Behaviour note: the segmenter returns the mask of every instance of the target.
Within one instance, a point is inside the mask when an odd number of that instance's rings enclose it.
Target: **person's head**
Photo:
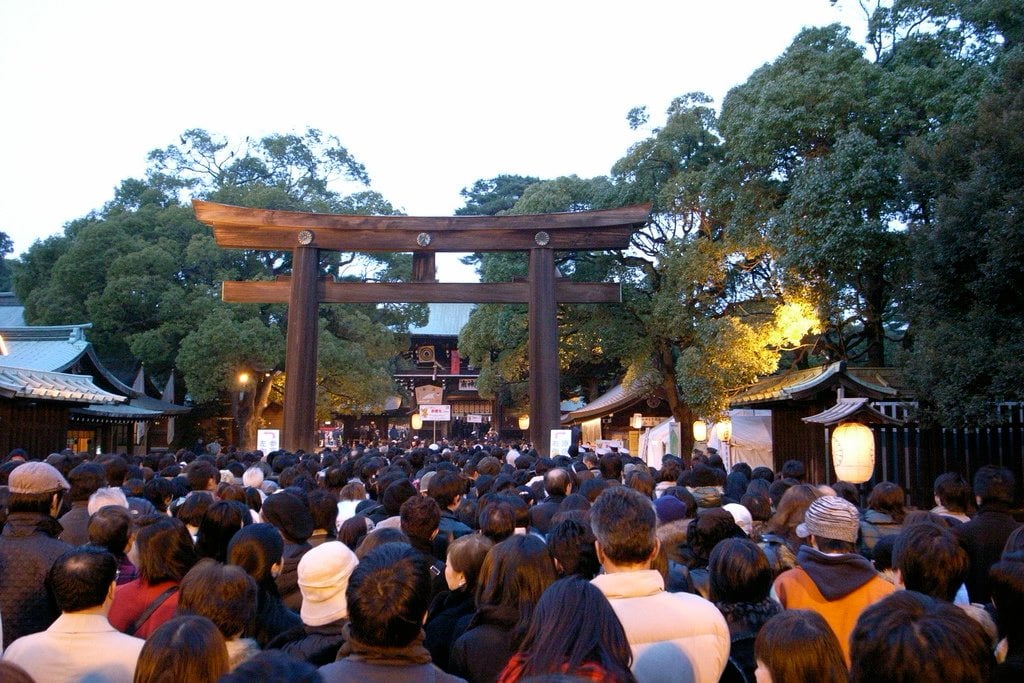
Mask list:
[[[405,647],[418,637],[429,604],[431,579],[428,560],[425,555],[404,544],[385,544],[366,554],[361,560],[349,579],[346,593],[352,637],[361,643],[378,647]]]
[[[210,619],[196,615],[181,615],[168,620],[161,625],[148,637],[141,651],[136,668],[134,683],[173,683],[186,680],[190,683],[216,683],[229,669],[229,660],[224,636]]]
[[[227,561],[227,547],[233,536],[251,519],[247,507],[236,502],[221,500],[210,506],[204,515],[200,523],[196,539],[196,549],[199,557],[208,557],[223,563]]]
[[[506,502],[499,500],[485,503],[478,514],[478,525],[480,532],[497,544],[513,535],[516,525],[516,515],[512,507]]]
[[[548,496],[564,496],[570,493],[572,486],[572,481],[571,476],[567,470],[560,468],[555,468],[547,472],[544,477],[544,487]]]
[[[796,460],[788,460],[783,465],[781,472],[781,478],[796,479],[799,483],[804,481],[806,474],[806,468],[803,462]]]
[[[410,540],[406,534],[397,528],[377,528],[365,536],[359,544],[355,551],[357,558],[361,560],[368,554],[377,548],[392,543],[406,545],[410,545]]]
[[[580,493],[592,503],[594,502],[601,493],[609,487],[608,481],[602,478],[596,477],[583,482],[580,487]]]
[[[902,488],[891,482],[882,481],[875,485],[868,497],[867,508],[890,516],[897,523],[902,523],[905,516],[905,496]]]
[[[769,519],[768,528],[771,532],[784,536],[792,533],[803,520],[806,511],[813,501],[820,497],[820,493],[815,487],[803,484],[788,487],[781,496],[776,508],[776,513]]]
[[[174,515],[189,527],[197,530],[202,520],[205,513],[214,502],[212,495],[208,492],[204,491],[189,493],[177,507]]]
[[[123,490],[118,487],[101,487],[91,494],[88,500],[87,508],[89,515],[93,514],[98,510],[103,507],[111,505],[117,505],[129,509],[128,500]]]
[[[937,599],[952,602],[968,574],[968,557],[950,530],[931,524],[918,524],[904,528],[895,540],[893,550],[893,567],[899,572],[902,584],[909,590],[916,591]]]
[[[286,491],[282,491],[268,496],[262,505],[260,514],[262,521],[272,524],[281,534],[287,543],[298,544],[305,543],[312,534],[314,527],[313,519],[306,504],[296,496]]]
[[[468,534],[453,540],[448,547],[447,560],[445,568],[445,574],[446,582],[450,590],[464,590],[473,595],[478,584],[479,575],[485,558],[495,543],[482,534]]]
[[[636,490],[650,499],[654,499],[654,492],[656,483],[653,477],[649,472],[641,470],[635,470],[628,473],[625,478],[625,485],[630,488]]]
[[[363,515],[357,514],[344,521],[338,531],[337,539],[347,545],[350,549],[355,550],[359,544],[373,528],[373,523],[370,519]]]
[[[132,531],[132,520],[131,515],[126,509],[119,506],[105,506],[91,516],[87,528],[90,544],[102,548],[116,556],[123,555],[127,548]]]
[[[895,592],[867,608],[860,616],[850,638],[851,669],[850,680],[854,683],[901,683],[907,681],[959,681],[967,683],[987,681],[995,663],[988,637],[980,624],[954,605],[909,590]]]
[[[265,474],[261,468],[257,466],[252,466],[245,470],[242,476],[242,482],[245,487],[260,488],[264,482]]]
[[[400,523],[402,531],[411,538],[416,538],[426,541],[432,540],[438,531],[441,515],[441,511],[437,503],[433,498],[425,496],[413,496],[405,501],[400,507]]]
[[[503,621],[513,629],[513,639],[517,644],[528,623],[533,609],[545,589],[557,579],[553,562],[543,541],[532,535],[514,535],[494,546],[488,553],[482,565],[476,596],[478,613]]]
[[[622,458],[618,454],[612,453],[608,453],[600,456],[599,467],[602,479],[613,481],[621,481],[623,466]]]
[[[458,472],[447,470],[439,470],[430,481],[427,492],[429,496],[435,500],[440,508],[451,510],[458,506],[462,496],[466,493],[466,480]]]
[[[940,475],[935,479],[933,491],[936,503],[944,507],[948,512],[964,514],[973,508],[973,498],[970,485],[963,476],[955,472],[947,472]]]
[[[1013,473],[1008,468],[991,465],[987,465],[980,468],[975,475],[973,485],[974,491],[979,505],[1013,505],[1015,491],[1015,479]]]
[[[749,512],[753,521],[760,522],[765,522],[769,520],[771,516],[771,503],[767,493],[762,494],[746,493],[740,499],[740,504],[744,506]]]
[[[88,501],[90,496],[98,489],[107,485],[106,472],[103,466],[97,463],[83,463],[73,468],[68,474],[68,479],[70,486],[69,498],[73,502]]]
[[[48,572],[47,581],[52,591],[58,606],[63,613],[72,613],[102,606],[108,599],[113,600],[113,587],[117,574],[117,563],[113,555],[100,548],[85,546],[67,551],[57,559]]]
[[[774,576],[771,566],[765,554],[758,545],[749,539],[739,538],[729,538],[718,543],[711,552],[708,565],[710,598],[715,603],[756,603],[766,599],[771,589]]]
[[[804,516],[804,521],[796,527],[796,533],[800,538],[807,539],[822,552],[831,553],[849,553],[854,551],[858,536],[860,524],[859,512],[855,506],[838,496],[823,496],[810,504]]]
[[[755,655],[758,673],[757,681],[769,680],[773,683],[803,683],[810,681],[825,683],[847,683],[846,665],[838,639],[828,623],[817,612],[796,609],[783,611],[769,619],[758,633],[755,642]],[[763,670],[769,674],[770,678],[764,677]]]
[[[255,582],[240,566],[222,564],[206,557],[195,565],[181,581],[178,608],[178,614],[198,614],[212,620],[224,637],[229,640],[241,635],[255,617],[257,589]]]
[[[836,495],[850,502],[856,506],[860,506],[860,495],[856,485],[845,481],[837,481],[830,486]]]
[[[174,496],[174,488],[170,481],[162,477],[156,476],[145,483],[143,487],[143,497],[151,503],[160,513],[166,513]]]
[[[597,576],[601,568],[596,552],[594,543],[596,539],[589,525],[575,519],[563,519],[551,527],[547,536],[547,546],[559,576],[577,575],[589,580]]]
[[[190,491],[196,492],[203,491],[214,491],[219,483],[220,479],[220,471],[211,463],[205,460],[197,459],[188,465],[185,470],[185,474]]]
[[[284,547],[283,538],[273,525],[266,523],[258,523],[246,526],[237,532],[229,542],[227,559],[230,564],[239,566],[255,580],[259,588],[278,594],[273,576],[281,569]]]
[[[335,541],[329,541],[311,549],[300,559],[297,570],[297,581],[302,596],[301,619],[308,626],[320,626],[347,618],[348,610],[345,594],[349,579],[358,564],[358,560],[352,550],[342,543]]]
[[[586,664],[598,664],[607,680],[630,680],[629,669],[632,663],[632,651],[622,626],[608,600],[601,591],[588,581],[578,576],[571,576],[554,582],[544,591],[534,610],[520,647],[523,660],[522,678],[577,671]]]
[[[63,475],[51,465],[41,462],[25,462],[18,465],[10,472],[7,483],[9,492],[8,513],[28,512],[56,516],[65,493],[71,487]]]
[[[137,553],[139,561],[137,565],[140,577],[147,583],[154,584],[169,581],[179,582],[198,560],[194,545],[186,527],[181,521],[173,518],[162,517],[147,524],[141,525],[136,534]]]
[[[1017,651],[1024,642],[1024,561],[1000,561],[990,569],[989,576],[992,599],[996,609],[999,632],[1007,638],[1011,650]]]
[[[693,553],[694,559],[699,565],[704,566],[708,561],[712,550],[720,542],[729,538],[744,538],[748,537],[736,523],[734,518],[728,511],[721,508],[706,509],[688,524],[686,540]]]
[[[599,496],[590,510],[592,530],[596,539],[598,557],[603,565],[610,563],[623,568],[648,568],[651,561],[658,551],[659,545],[656,533],[656,515],[652,502],[641,494],[625,487],[610,487]]]
[[[330,538],[335,537],[338,513],[338,501],[334,494],[324,489],[315,489],[309,492],[308,499],[310,513],[313,521],[314,530],[325,530]]]

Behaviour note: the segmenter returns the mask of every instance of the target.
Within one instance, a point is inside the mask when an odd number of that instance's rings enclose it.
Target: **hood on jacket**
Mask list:
[[[828,555],[808,546],[802,546],[797,555],[797,565],[805,570],[825,598],[830,601],[839,599],[853,592],[878,575],[869,560],[857,554]]]

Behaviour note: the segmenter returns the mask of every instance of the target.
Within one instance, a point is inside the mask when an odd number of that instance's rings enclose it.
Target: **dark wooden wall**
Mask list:
[[[993,464],[1009,468],[1017,478],[1018,504],[1024,497],[1024,404],[1001,404],[997,409],[998,426],[954,429],[933,428],[923,429],[913,423],[897,427],[873,427],[876,437],[875,476],[866,484],[868,488],[878,481],[889,481],[899,484],[907,494],[909,504],[922,509],[933,508],[933,485],[936,477],[945,472],[958,472],[970,481],[977,469],[984,465]],[[793,459],[803,462],[807,470],[807,480],[814,483],[833,482],[836,478],[830,460],[825,428],[800,422],[800,418],[823,410],[826,406],[813,404],[792,404],[772,409],[773,455],[777,472],[786,460]],[[879,409],[893,417],[905,419],[905,407],[897,404],[875,404]]]
[[[22,448],[32,456],[44,458],[51,453],[60,451],[66,447],[66,441],[68,421],[68,409],[67,404],[44,401],[0,400],[0,455],[5,455],[15,448]]]

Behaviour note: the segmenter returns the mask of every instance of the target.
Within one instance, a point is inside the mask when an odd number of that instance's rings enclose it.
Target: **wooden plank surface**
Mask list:
[[[299,246],[299,232],[310,231],[313,239],[308,246],[331,250],[370,252],[385,251],[396,252],[419,251],[450,252],[527,250],[542,246],[560,250],[627,249],[632,234],[647,222],[650,206],[642,205],[588,212],[494,216],[419,217],[401,216],[360,216],[251,209],[195,200],[193,205],[197,218],[213,228],[216,241],[221,247],[282,250]]]
[[[330,282],[321,279],[317,281],[317,296],[320,303],[529,303],[531,299],[529,282],[495,283],[384,283]],[[223,301],[238,303],[288,303],[291,287],[290,279],[283,278],[273,281],[223,281],[222,295]],[[619,283],[584,283],[556,280],[554,286],[555,301],[559,303],[617,303],[621,301],[621,289]]]

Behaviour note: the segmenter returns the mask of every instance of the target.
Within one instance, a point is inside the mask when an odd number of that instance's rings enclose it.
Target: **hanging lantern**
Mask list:
[[[872,477],[874,470],[874,450],[875,446],[873,432],[863,424],[851,422],[838,425],[831,436],[831,443],[833,463],[838,479],[856,484],[866,482]]]
[[[529,415],[525,414],[518,417],[518,426],[520,430],[525,431],[529,429],[530,421]]]
[[[719,441],[727,443],[731,441],[732,433],[732,425],[730,417],[726,417],[716,424],[716,434],[719,440]]]
[[[411,426],[413,430],[420,430],[423,426],[423,420],[422,416],[418,413],[411,414]]]
[[[630,427],[638,430],[642,428],[643,424],[643,417],[641,413],[633,413],[630,419]]]
[[[708,434],[707,433],[707,424],[702,420],[697,420],[693,422],[692,429],[694,440],[697,442],[703,442],[707,441]]]

